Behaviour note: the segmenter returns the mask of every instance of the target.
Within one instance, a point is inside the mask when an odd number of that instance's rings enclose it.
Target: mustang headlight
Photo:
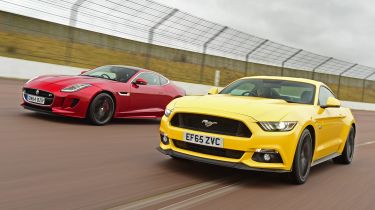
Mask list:
[[[76,84],[69,86],[62,89],[61,92],[75,92],[85,88],[91,86],[91,84]]]
[[[170,109],[166,108],[165,111],[164,115],[167,117],[168,117],[172,114],[173,110],[174,109]]]
[[[289,131],[293,129],[297,123],[298,122],[292,121],[283,121],[279,122],[258,122],[258,123],[263,130],[266,131]]]

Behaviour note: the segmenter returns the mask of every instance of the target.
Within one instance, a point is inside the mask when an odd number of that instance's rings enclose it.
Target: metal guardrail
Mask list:
[[[246,61],[245,71],[248,72],[248,62],[258,63],[282,67],[279,75],[284,75],[284,68],[303,70],[311,72],[311,78],[314,79],[316,73],[323,73],[337,75],[339,79],[338,95],[340,89],[342,76],[362,79],[364,89],[366,80],[375,80],[375,68],[357,64],[313,53],[302,49],[298,49],[281,44],[214,23],[173,8],[148,0],[25,0],[21,1],[5,0],[0,0],[0,9],[12,12],[21,10],[23,15],[29,16],[102,33],[134,40],[149,43],[145,65],[148,66],[153,44],[202,53],[201,70],[201,81],[203,76],[207,54],[225,57],[242,61]],[[70,56],[71,52],[67,51],[66,56]]]

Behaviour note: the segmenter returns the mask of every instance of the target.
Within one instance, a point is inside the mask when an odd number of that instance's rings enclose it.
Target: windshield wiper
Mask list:
[[[280,99],[286,101],[288,103],[299,103],[297,102],[288,100],[282,99]]]

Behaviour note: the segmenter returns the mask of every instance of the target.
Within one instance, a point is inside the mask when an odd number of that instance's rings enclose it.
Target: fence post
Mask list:
[[[200,83],[204,82],[203,81],[203,74],[205,63],[206,56],[206,52],[208,44],[209,44],[217,37],[222,33],[229,27],[225,26],[205,42],[203,45],[202,60],[200,70]]]
[[[71,63],[72,50],[74,39],[74,29],[76,25],[78,12],[79,7],[87,0],[77,0],[72,6],[70,11],[69,26],[70,26],[69,29],[68,43],[66,44],[65,59],[66,64],[68,64],[70,61]]]
[[[284,76],[284,67],[285,63],[301,52],[304,50],[301,49],[297,51],[282,62],[281,76]]]
[[[337,93],[337,97],[340,98],[341,81],[341,79],[342,75],[353,68],[359,64],[355,64],[349,67],[339,74],[339,80]]]
[[[374,75],[375,75],[375,72],[372,72],[372,73],[368,75],[363,79],[362,92],[361,101],[364,102],[365,90],[365,84],[367,79]]]
[[[248,67],[249,59],[250,55],[260,48],[262,46],[267,42],[270,41],[266,39],[266,40],[263,41],[254,48],[249,52],[246,54],[245,63],[245,76],[249,75],[248,74]]]
[[[314,81],[315,77],[316,69],[317,69],[327,63],[334,58],[332,57],[331,57],[327,59],[322,62],[312,69],[312,78]]]
[[[157,28],[170,18],[175,15],[176,12],[178,12],[178,9],[173,9],[172,11],[165,16],[158,22],[153,26],[151,27],[149,31],[148,42],[146,58],[145,63],[145,68],[149,68],[150,64],[150,59],[152,52],[153,43],[154,33]]]
[[[214,82],[214,86],[219,87],[220,81],[220,70],[216,70],[215,73]]]

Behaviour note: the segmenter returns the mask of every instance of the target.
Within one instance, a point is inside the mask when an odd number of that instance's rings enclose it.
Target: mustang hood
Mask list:
[[[286,101],[277,99],[271,99],[255,97],[243,96],[238,96],[222,95],[218,95],[196,96],[189,96],[181,98],[176,100],[175,107],[178,108],[194,108],[198,110],[203,109],[213,109],[221,111],[231,112],[248,116],[258,121],[279,121],[290,112],[298,107],[303,105],[287,103]]]

